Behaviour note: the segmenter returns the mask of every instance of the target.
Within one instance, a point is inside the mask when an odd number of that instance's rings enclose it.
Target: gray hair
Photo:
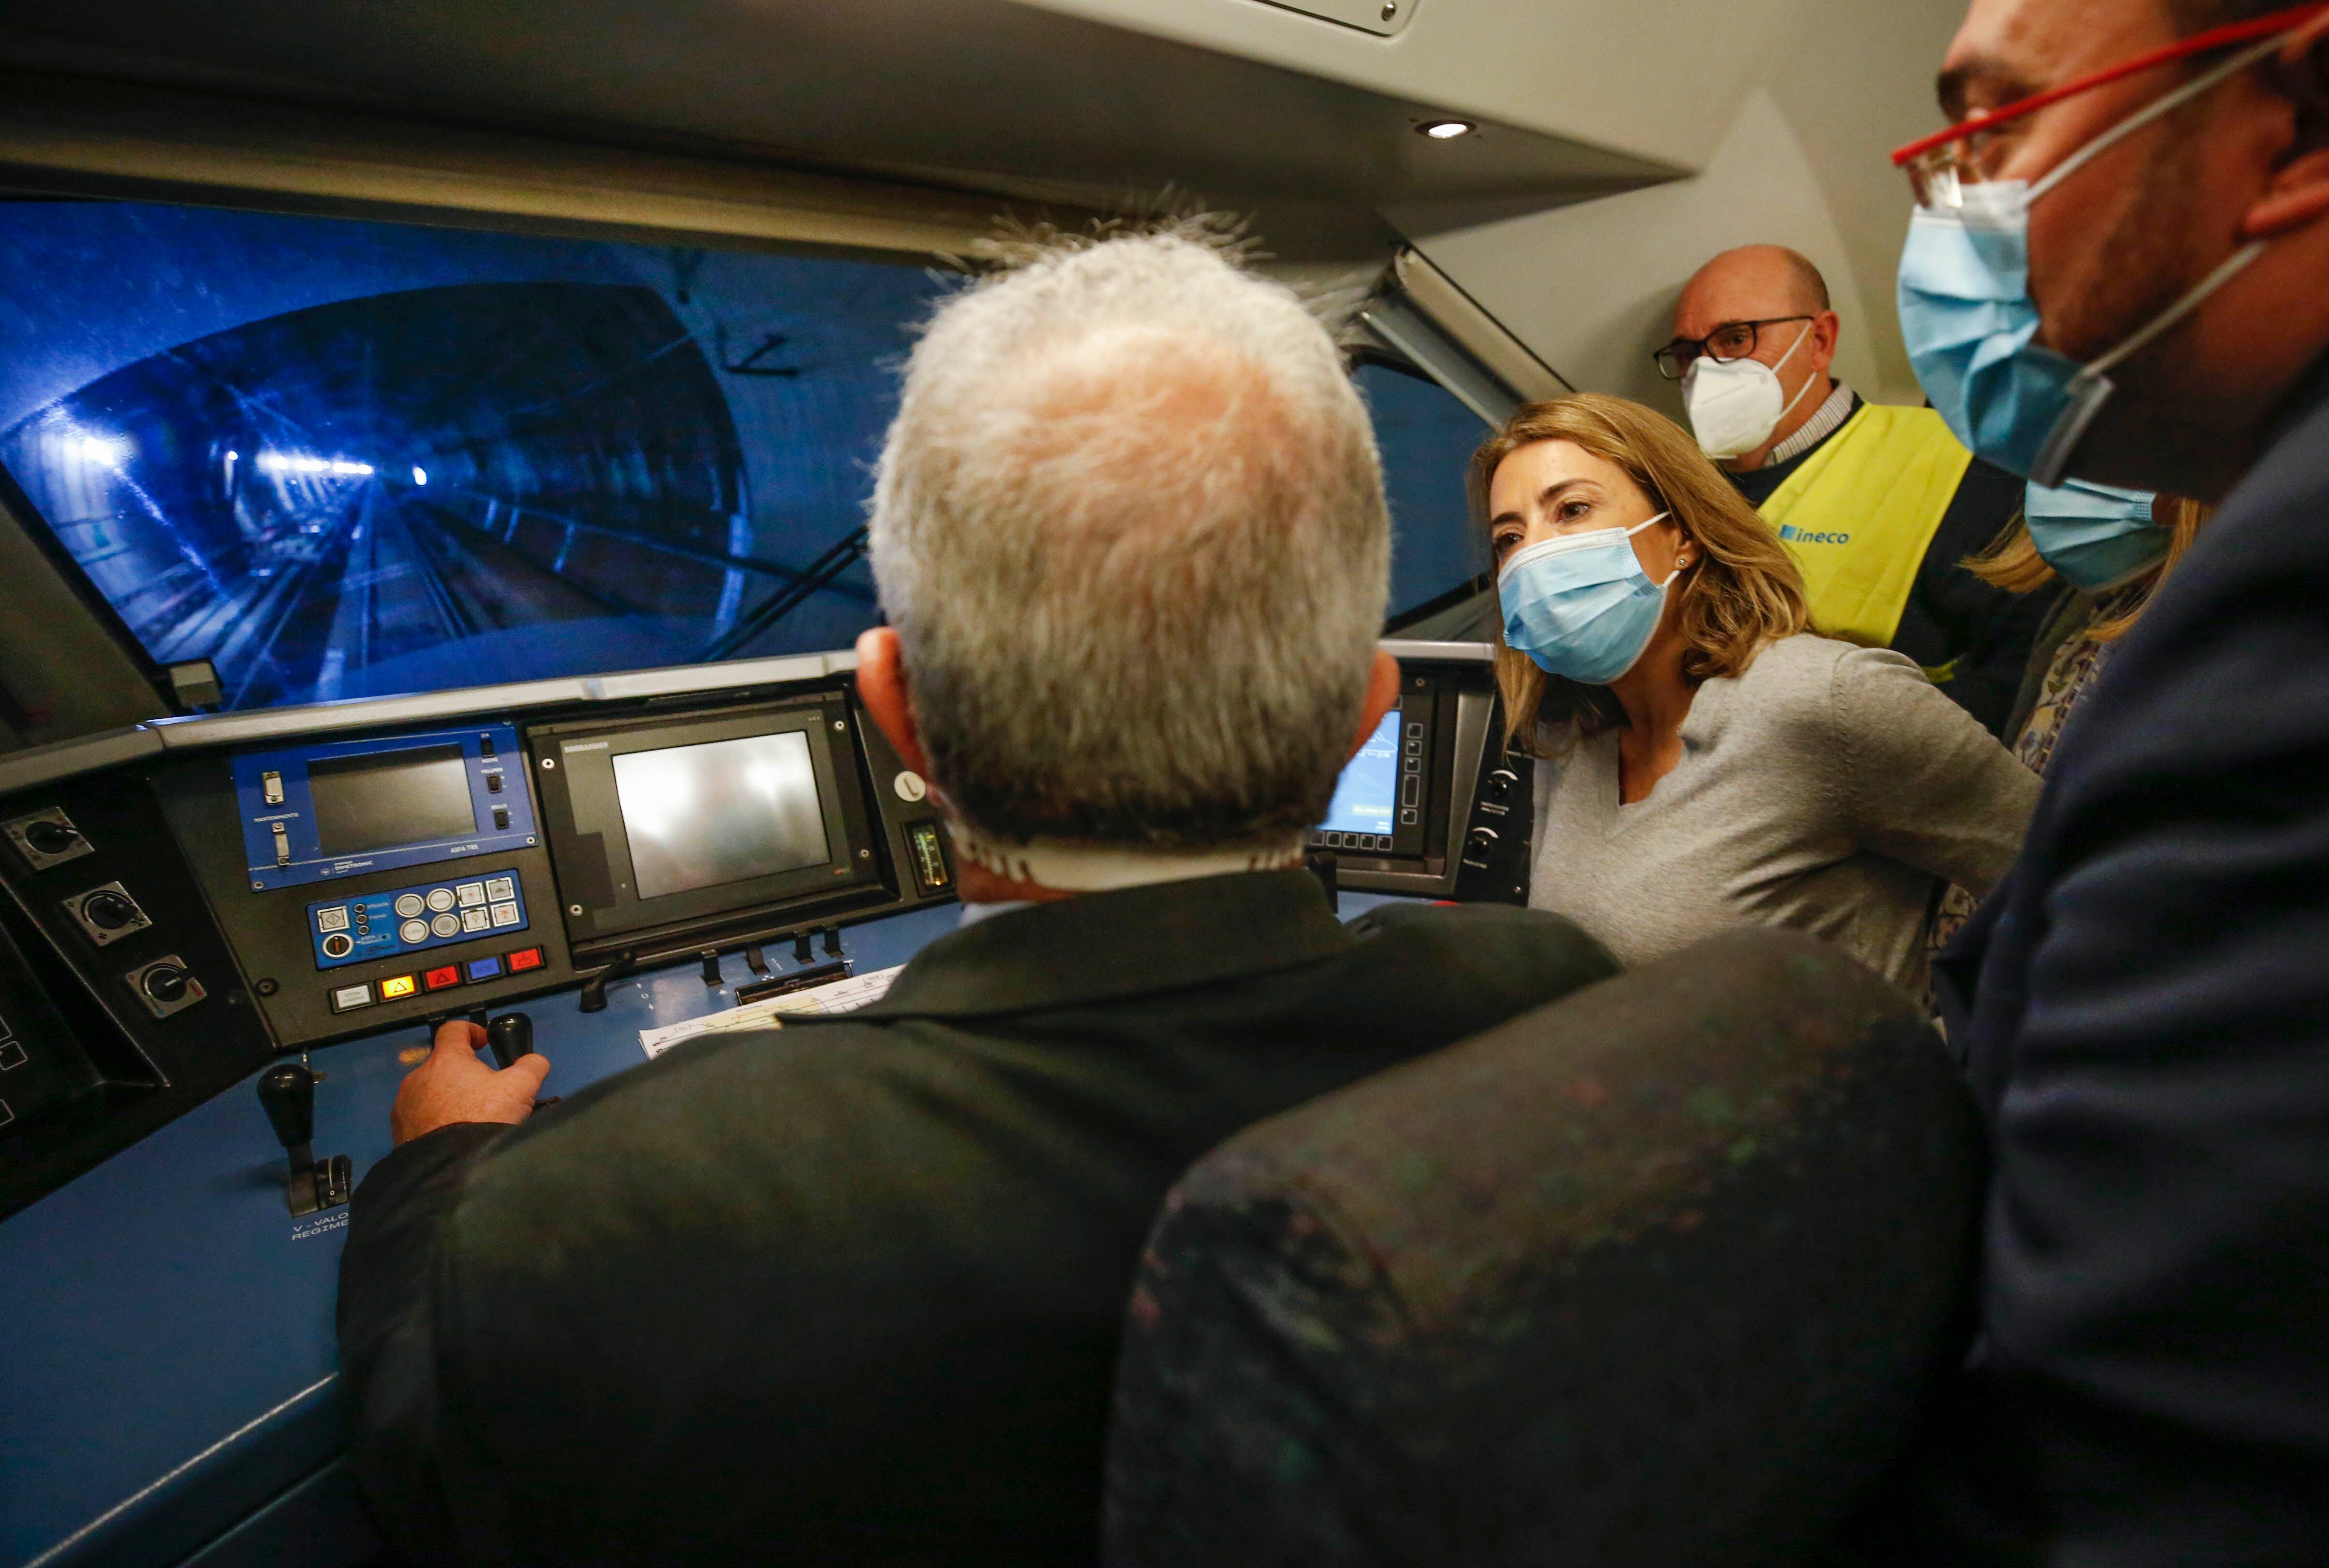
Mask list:
[[[1387,599],[1390,525],[1371,424],[1332,337],[1290,290],[1246,271],[1215,230],[1186,221],[1163,231],[1043,246],[1025,264],[957,294],[939,309],[913,353],[880,461],[871,520],[871,556],[883,608],[900,635],[918,724],[935,781],[965,824],[1005,841],[1052,839],[1177,849],[1283,844],[1322,819],[1354,737]]]

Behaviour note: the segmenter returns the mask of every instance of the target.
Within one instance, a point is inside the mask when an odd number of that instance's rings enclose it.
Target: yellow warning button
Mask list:
[[[379,992],[383,1001],[403,999],[416,994],[418,988],[417,975],[407,975],[382,979],[379,983]]]

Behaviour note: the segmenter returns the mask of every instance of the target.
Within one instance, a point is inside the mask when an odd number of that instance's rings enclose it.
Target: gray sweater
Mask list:
[[[1834,943],[1903,987],[1923,984],[1929,913],[1946,880],[1984,896],[2013,863],[2038,797],[2041,782],[1901,655],[1801,634],[1768,645],[1740,677],[1711,679],[1698,690],[1682,729],[1683,757],[1642,802],[1620,805],[1617,736],[1606,733],[1538,767],[1532,906],[1574,918],[1630,968],[1741,925],[1793,926]]]

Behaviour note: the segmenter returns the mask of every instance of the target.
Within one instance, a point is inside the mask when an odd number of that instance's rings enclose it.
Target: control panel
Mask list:
[[[1334,855],[1337,885],[1354,889],[1439,898],[1523,901],[1525,897],[1524,859],[1517,892],[1508,862],[1513,853],[1525,854],[1529,801],[1501,745],[1499,702],[1489,647],[1479,643],[1387,643],[1400,663],[1400,699],[1344,766],[1325,820],[1309,836],[1310,850]],[[1483,792],[1499,792],[1489,804]]]
[[[494,1013],[550,992],[584,1012],[604,1008],[619,978],[684,959],[717,987],[723,953],[766,976],[765,946],[786,943],[805,964],[817,938],[837,954],[839,927],[954,898],[957,869],[938,801],[859,710],[848,666],[825,655],[178,719],[0,759],[0,1211],[29,1202],[285,1055],[452,1013]],[[1457,707],[1445,671],[1418,667],[1421,676],[1372,749],[1372,775],[1350,808],[1367,826],[1333,829],[1392,863],[1432,864],[1447,812],[1438,776]],[[289,1187],[325,1208],[333,1164],[289,1138]],[[296,1085],[284,1077],[279,1131],[298,1126]]]
[[[537,842],[515,728],[498,723],[469,728],[322,742],[239,754],[231,760],[235,793],[250,888],[255,891],[508,852]]]
[[[489,934],[508,935],[525,929],[528,920],[515,868],[477,873],[460,880],[417,884],[354,897],[309,903],[306,914],[319,970],[439,947]]]
[[[328,1008],[336,1014],[429,996],[465,985],[475,986],[506,979],[521,980],[540,974],[548,964],[544,950],[540,944],[464,958],[366,981],[333,984],[328,991]]]
[[[1433,756],[1438,715],[1434,679],[1420,671],[1407,682],[1415,696],[1390,710],[1344,768],[1325,822],[1309,835],[1312,850],[1353,850],[1384,856],[1421,859],[1427,844],[1427,819],[1433,803],[1427,765]]]
[[[262,1067],[274,1048],[218,928],[145,780],[122,771],[98,771],[0,792],[0,1215],[9,1213]],[[232,835],[214,826],[212,837],[233,844]]]

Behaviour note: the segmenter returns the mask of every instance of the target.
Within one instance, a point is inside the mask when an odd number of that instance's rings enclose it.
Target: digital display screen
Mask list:
[[[666,749],[618,755],[612,758],[617,794],[633,861],[636,897],[646,899],[820,865],[832,857],[806,735],[796,730]]]
[[[1400,775],[1400,710],[1392,709],[1346,765],[1340,777],[1325,819],[1318,826],[1318,831],[1386,835],[1393,833]]]
[[[320,852],[326,857],[347,856],[403,845],[466,838],[478,831],[462,746],[449,744],[309,761],[307,771]]]

